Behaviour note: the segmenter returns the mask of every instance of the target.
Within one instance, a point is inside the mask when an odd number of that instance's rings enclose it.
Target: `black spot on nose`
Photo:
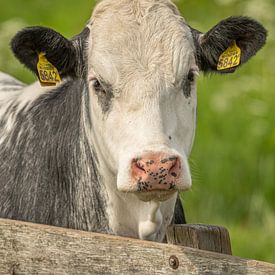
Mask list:
[[[177,174],[174,172],[173,172],[170,174],[174,177],[177,177]]]

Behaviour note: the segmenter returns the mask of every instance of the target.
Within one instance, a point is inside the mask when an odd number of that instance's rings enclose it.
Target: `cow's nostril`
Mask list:
[[[144,171],[145,173],[145,166],[143,162],[139,160],[137,160],[135,164],[138,169],[139,167],[139,169]]]
[[[177,177],[177,174],[174,172],[173,172],[170,174],[174,177]]]
[[[172,157],[174,158],[170,158],[171,163],[171,167],[170,170],[171,170],[177,165],[178,159],[177,157]]]
[[[146,174],[145,166],[143,162],[137,159],[134,159],[132,162],[132,173],[134,177],[135,178],[139,178],[143,175]]]
[[[176,158],[173,159],[173,163],[172,163],[170,168],[169,171],[170,175],[174,178],[175,178],[175,179],[179,177],[180,170],[181,168],[180,159],[176,157]]]
[[[170,158],[165,158],[160,161],[162,165],[162,168],[166,169],[169,172],[174,172],[173,170],[178,167],[179,161],[178,157],[168,157]]]

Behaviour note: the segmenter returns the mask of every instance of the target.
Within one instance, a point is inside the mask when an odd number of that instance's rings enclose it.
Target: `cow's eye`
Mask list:
[[[102,109],[103,113],[105,113],[110,109],[112,101],[113,96],[111,86],[107,84],[102,79],[98,80],[99,79],[95,78],[90,81],[92,81],[91,83],[92,85],[98,100],[98,102]]]
[[[192,70],[190,70],[188,74],[188,78],[187,76],[189,82],[194,82],[195,78],[195,72]]]
[[[100,80],[95,79],[93,82],[93,86],[96,92],[99,92],[103,90],[103,89],[99,81]]]

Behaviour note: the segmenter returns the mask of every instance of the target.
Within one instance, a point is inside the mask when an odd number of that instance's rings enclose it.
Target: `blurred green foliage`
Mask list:
[[[193,172],[193,190],[183,195],[188,222],[218,223],[227,226],[230,230],[233,246],[233,251],[235,255],[275,262],[275,92],[275,57],[274,53],[275,43],[275,0],[258,1],[250,0],[245,0],[188,1],[178,1],[186,19],[193,27],[206,31],[220,20],[232,15],[246,15],[257,19],[268,29],[269,33],[267,44],[251,61],[233,74],[224,76],[215,75],[202,77],[198,84],[198,120],[196,140],[190,161]]]
[[[198,82],[198,120],[196,140],[190,160],[193,179],[193,190],[183,195],[188,222],[221,224],[226,226],[230,229],[234,255],[275,262],[275,92],[275,0],[181,0],[176,2],[182,13],[189,24],[198,29],[205,32],[219,21],[232,15],[246,15],[259,20],[269,31],[268,42],[264,49],[255,57],[234,74],[223,76],[216,75],[208,76],[201,76]],[[80,32],[89,18],[95,1],[53,0],[44,1],[40,0],[11,0],[2,5],[0,12],[0,70],[11,74],[24,81],[29,83],[35,80],[34,76],[20,65],[12,55],[9,49],[9,42],[12,36],[22,27],[32,25],[42,25],[52,27],[68,37],[72,36]]]

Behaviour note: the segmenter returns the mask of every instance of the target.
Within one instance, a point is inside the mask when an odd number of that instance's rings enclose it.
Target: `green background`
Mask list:
[[[193,223],[219,224],[227,227],[230,231],[234,255],[268,261],[275,263],[275,125],[275,0],[189,0],[175,1],[189,24],[198,29],[205,32],[219,21],[232,15],[246,15],[259,20],[268,29],[269,33],[267,44],[250,62],[233,74],[222,76],[217,75],[201,76],[198,82],[198,122],[196,139],[190,161],[193,179],[193,189],[189,192],[182,195],[188,222]],[[42,25],[52,27],[66,36],[70,37],[80,32],[89,18],[95,1],[55,0],[15,0],[9,1],[5,0],[0,9],[0,70],[11,74],[24,81],[29,83],[35,80],[34,76],[20,65],[12,55],[9,49],[9,42],[11,38],[17,31],[25,26],[34,25]]]

